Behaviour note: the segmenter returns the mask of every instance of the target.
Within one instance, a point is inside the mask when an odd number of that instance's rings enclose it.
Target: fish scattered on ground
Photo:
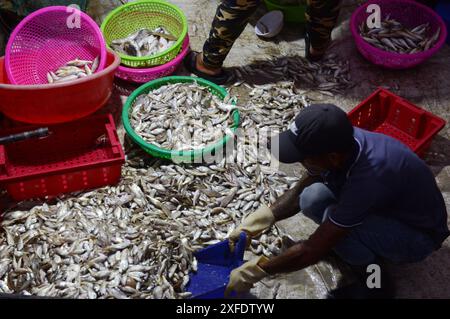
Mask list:
[[[71,81],[81,78],[86,77],[93,74],[97,71],[99,63],[99,57],[96,57],[93,61],[77,59],[68,62],[63,66],[59,68],[56,72],[51,71],[47,73],[47,79],[48,83],[59,83]]]
[[[188,165],[182,166],[158,160],[150,164],[144,162],[139,150],[131,149],[126,151],[127,159],[119,185],[61,198],[56,205],[45,205],[37,206],[28,211],[17,210],[6,213],[1,223],[0,244],[0,291],[55,297],[80,298],[185,298],[190,296],[185,290],[189,280],[188,273],[196,270],[196,261],[193,257],[193,252],[226,239],[243,218],[262,204],[272,203],[288,189],[294,186],[300,177],[291,177],[270,166],[270,152],[256,152],[257,136],[250,133],[259,128],[263,131],[268,127],[285,128],[292,121],[285,107],[274,102],[267,104],[267,94],[269,90],[280,93],[290,92],[292,83],[284,83],[278,87],[268,88],[256,87],[252,93],[254,99],[242,109],[243,120],[242,125],[248,136],[238,138],[238,145],[231,154],[218,163],[200,166]],[[257,255],[273,256],[280,253],[281,241],[278,230],[275,226],[251,241],[250,250]],[[306,101],[305,97],[298,96],[292,114],[305,106],[301,101]]]
[[[119,53],[130,56],[137,57],[142,57],[151,56],[165,51],[171,47],[177,42],[177,38],[163,27],[159,27],[154,30],[145,29],[145,28],[139,30],[125,38],[113,40],[110,45],[112,49]]]
[[[431,33],[431,28],[428,22],[411,28],[406,27],[396,20],[388,17],[383,21],[381,23],[381,27],[369,29],[364,21],[359,28],[360,33],[364,40],[373,46],[386,51],[404,54],[412,54],[426,51],[433,47],[439,38],[440,34],[440,27],[433,33]]]
[[[252,88],[256,79],[260,82],[276,83],[282,81],[293,81],[304,89],[315,90],[323,94],[332,96],[343,92],[353,85],[349,72],[349,61],[341,61],[335,53],[329,53],[319,62],[310,62],[305,57],[295,56],[284,57],[272,60],[259,61],[249,65],[239,67],[234,69],[234,82],[233,86],[237,86],[244,84]],[[297,94],[298,90],[293,93]]]
[[[107,187],[60,200],[56,205],[45,205],[37,206],[28,211],[14,211],[6,213],[2,221],[0,239],[0,292],[19,293],[53,297],[76,298],[185,298],[190,296],[184,291],[189,281],[188,273],[197,268],[193,252],[223,240],[231,233],[242,218],[262,203],[266,203],[286,190],[296,179],[277,174],[267,168],[257,170],[254,164],[245,168],[226,165],[225,161],[217,165],[193,167],[156,163],[150,167],[131,166],[134,160],[129,160],[124,169],[121,183],[115,187]],[[281,242],[275,227],[252,242],[251,251],[269,256],[280,252]]]
[[[195,251],[226,239],[242,220],[262,204],[271,204],[287,190],[293,187],[301,177],[287,175],[271,164],[270,152],[259,145],[261,135],[271,135],[277,131],[285,130],[299,111],[311,103],[307,93],[315,90],[330,94],[341,93],[352,84],[348,72],[348,64],[337,60],[336,55],[330,55],[320,63],[311,63],[302,58],[291,57],[236,69],[236,78],[249,92],[249,100],[239,104],[242,122],[235,136],[236,144],[231,154],[216,163],[200,165],[178,165],[159,159],[149,158],[144,151],[132,144],[125,143],[127,159],[122,171],[120,184],[91,191],[59,197],[55,204],[40,204],[30,209],[25,205],[5,213],[1,222],[0,243],[0,292],[65,298],[189,298],[186,288],[189,282],[188,274],[197,269],[197,262],[193,255]],[[274,256],[280,253],[282,245],[281,233],[275,225],[258,237],[253,239],[249,248],[256,255]],[[257,76],[273,76],[273,83],[257,85],[250,82],[248,77]],[[175,100],[168,94],[162,104]],[[308,84],[310,88],[299,88],[296,83]]]

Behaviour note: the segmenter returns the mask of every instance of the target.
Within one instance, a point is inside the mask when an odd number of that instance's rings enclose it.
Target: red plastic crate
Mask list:
[[[125,161],[124,153],[118,138],[112,115],[98,115],[73,122],[49,127],[51,134],[47,137],[39,139],[32,139],[5,145],[0,145],[0,185],[6,188],[11,197],[17,201],[33,198],[40,198],[116,184],[120,179],[122,166]],[[4,136],[10,134],[31,130],[37,128],[36,126],[24,126],[3,131],[0,135]]]
[[[413,150],[417,154],[421,157],[424,157],[425,153],[429,147],[433,138],[446,124],[445,120],[409,102],[387,90],[379,88],[366,99],[353,109],[348,115],[353,125],[367,130],[386,134],[401,141]]]

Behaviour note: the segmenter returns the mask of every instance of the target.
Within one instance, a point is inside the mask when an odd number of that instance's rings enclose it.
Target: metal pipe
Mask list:
[[[29,131],[16,134],[8,135],[9,136],[0,137],[0,145],[3,144],[7,144],[33,138],[38,138],[45,137],[49,135],[49,129],[47,128],[40,128],[38,129],[33,131]]]

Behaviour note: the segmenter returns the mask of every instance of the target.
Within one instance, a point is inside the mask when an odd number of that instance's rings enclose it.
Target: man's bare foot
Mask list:
[[[198,53],[196,57],[196,66],[197,70],[198,70],[209,75],[210,75],[214,76],[219,74],[222,72],[222,68],[211,68],[204,65],[203,60],[202,53]]]

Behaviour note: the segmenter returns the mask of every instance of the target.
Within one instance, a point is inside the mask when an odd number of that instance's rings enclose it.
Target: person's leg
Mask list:
[[[345,262],[350,265],[357,278],[356,282],[348,286],[338,288],[329,293],[329,298],[392,298],[394,294],[394,286],[380,258],[396,263],[403,263],[414,262],[422,260],[432,253],[435,247],[433,241],[424,234],[398,221],[379,216],[373,215],[366,218],[362,225],[355,227],[333,250]],[[316,183],[305,189],[300,196],[300,207],[305,215],[319,224],[326,220],[329,213],[336,206],[336,199],[332,191],[325,185],[321,183]],[[381,286],[377,289],[369,289],[366,281],[368,277],[367,267],[372,264],[377,264],[380,268]]]
[[[435,245],[431,238],[425,234],[408,226],[405,224],[393,219],[375,215],[372,215],[367,217],[361,225],[354,228],[347,237],[342,240],[334,249],[335,253],[348,263],[352,265],[363,265],[375,262],[376,258],[380,257],[390,262],[397,264],[417,262],[423,260],[435,250]]]
[[[350,285],[338,288],[330,292],[326,298],[338,299],[351,298],[371,298],[384,297],[389,294],[384,291],[371,291],[366,287],[367,265],[375,262],[375,255],[366,247],[353,239],[342,245],[339,256],[347,262],[350,260],[353,263],[357,262],[357,266],[353,265],[351,267],[357,279],[355,282]],[[335,207],[337,201],[333,192],[325,185],[321,183],[316,183],[304,189],[300,196],[299,201],[301,210],[305,216],[320,224],[326,220],[328,215],[329,211]],[[296,243],[294,241],[283,238],[283,246],[290,247]],[[383,287],[390,287],[386,282],[387,276],[383,275]]]
[[[203,68],[207,71],[212,70],[217,73],[222,66],[224,61],[235,41],[244,30],[251,16],[256,10],[261,0],[223,0],[217,9],[212,25],[209,37],[204,44],[202,55],[198,55],[198,67]]]
[[[362,224],[354,228],[347,237],[342,240],[334,249],[337,255],[349,264],[354,265],[359,265],[370,264],[380,257],[394,263],[406,263],[415,262],[425,259],[434,249],[434,243],[428,236],[396,220],[376,215],[371,215],[366,218]],[[332,191],[323,183],[315,183],[306,187],[299,197],[300,208],[304,215],[319,224],[325,220],[330,210],[334,209],[337,202],[336,198]]]
[[[348,286],[340,287],[330,292],[329,298],[390,298],[394,297],[395,288],[383,261],[388,261],[396,264],[416,262],[423,260],[434,251],[435,246],[432,240],[426,235],[398,221],[388,218],[375,215],[371,215],[364,220],[363,224],[354,228],[347,237],[342,240],[333,250],[342,259],[350,266],[357,277],[357,281]],[[371,274],[367,267],[374,264],[377,265],[379,270],[380,285],[377,289],[369,288],[367,282],[368,276]]]
[[[310,50],[306,52],[306,56],[312,60],[316,60],[321,58],[325,52],[331,40],[331,33],[336,24],[339,14],[339,8],[340,0],[307,0],[306,17],[306,50]]]
[[[336,199],[333,193],[325,184],[321,183],[314,183],[303,190],[299,197],[299,204],[300,208],[304,215],[318,224],[322,223],[324,216],[324,212],[328,206],[336,203]],[[286,250],[297,243],[293,238],[286,234],[282,236],[282,251]]]
[[[318,224],[322,223],[324,217],[324,213],[327,208],[331,205],[336,203],[336,198],[333,193],[325,184],[321,183],[314,183],[303,190],[299,197],[299,202],[300,208],[304,215],[314,221]]]
[[[261,0],[222,0],[217,9],[212,25],[209,37],[204,44],[202,53],[192,51],[185,57],[184,64],[187,70],[201,77],[220,85],[225,83],[229,80],[229,75],[222,67],[224,61],[235,41],[240,35],[246,26],[250,17],[256,10]]]

